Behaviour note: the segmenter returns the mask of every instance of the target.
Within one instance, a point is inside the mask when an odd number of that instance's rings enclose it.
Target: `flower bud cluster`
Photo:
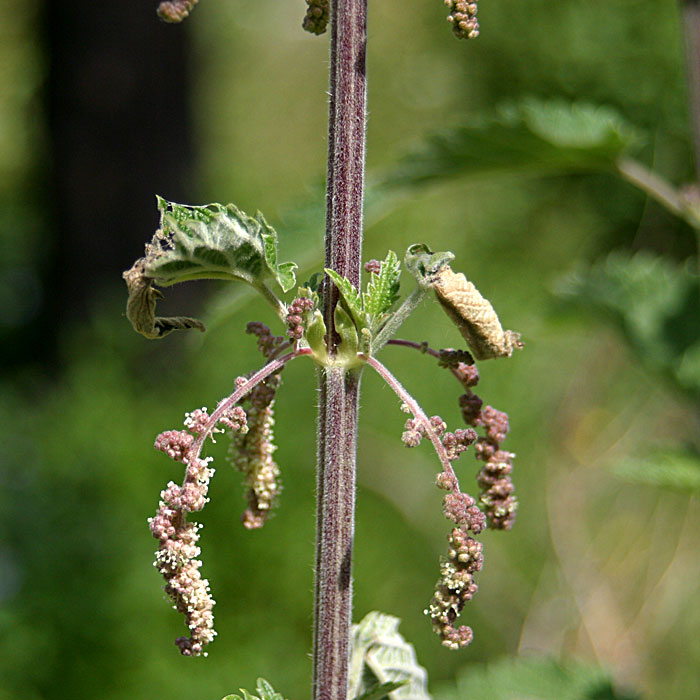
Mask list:
[[[429,419],[430,426],[435,434],[439,437],[446,450],[447,458],[451,461],[456,460],[462,452],[478,438],[474,430],[468,429],[459,429],[453,433],[446,431],[446,424],[441,417],[436,415]],[[417,419],[408,419],[405,423],[401,441],[408,447],[414,447],[418,446],[427,432],[427,428],[423,422]]]
[[[308,6],[306,14],[302,25],[304,30],[317,35],[325,33],[330,15],[330,0],[306,0]]]
[[[441,637],[443,645],[451,649],[458,649],[468,645],[473,639],[472,629],[467,626],[455,627],[454,623],[466,603],[472,598],[478,587],[474,580],[474,574],[482,568],[483,563],[482,544],[471,538],[462,528],[454,528],[448,539],[449,545],[447,558],[441,560],[440,575],[433,597],[425,612],[431,619],[433,630]]]
[[[478,8],[476,3],[471,0],[445,0],[445,4],[450,10],[450,14],[447,19],[452,26],[453,32],[457,38],[464,39],[476,38],[479,34],[479,24],[476,17]]]
[[[301,339],[304,333],[304,316],[314,308],[314,303],[312,299],[307,297],[297,297],[291,303],[288,308],[288,313],[286,318],[287,330],[287,335],[290,339],[295,340]]]
[[[371,274],[379,275],[381,271],[382,264],[380,260],[372,259],[364,263],[364,270]]]
[[[198,0],[166,0],[161,2],[157,10],[158,16],[163,20],[170,23],[178,23],[183,21],[190,14],[194,7],[198,2]]]
[[[274,336],[268,326],[260,322],[249,322],[246,326],[246,333],[257,336],[257,346],[264,358],[269,359],[286,340],[281,336]]]
[[[253,389],[247,400],[249,407],[245,410],[247,430],[245,433],[239,431],[232,433],[232,441],[230,455],[233,466],[245,475],[244,483],[248,505],[241,519],[246,529],[257,529],[262,527],[277,503],[281,487],[279,480],[280,469],[272,457],[277,447],[273,442],[274,410],[274,398],[280,382],[280,375],[273,375]]]
[[[513,495],[514,489],[511,477],[514,453],[500,449],[509,429],[508,415],[489,406],[484,407],[481,399],[470,389],[479,381],[475,366],[469,376],[469,383],[463,382],[466,392],[458,401],[466,424],[484,429],[485,435],[478,438],[475,448],[477,458],[485,463],[476,478],[481,491],[479,502],[487,517],[490,528],[506,530],[511,529],[515,520],[517,508],[517,498]]]

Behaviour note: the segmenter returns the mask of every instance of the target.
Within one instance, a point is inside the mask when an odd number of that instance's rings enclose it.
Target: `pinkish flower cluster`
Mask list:
[[[257,529],[262,527],[277,504],[281,488],[279,480],[280,469],[272,457],[276,448],[273,441],[274,411],[274,400],[280,381],[279,375],[272,375],[252,389],[246,401],[249,407],[245,409],[247,432],[232,432],[232,442],[230,454],[233,466],[245,475],[244,483],[248,505],[241,518],[244,526],[248,529]]]
[[[435,434],[439,437],[445,449],[447,459],[454,462],[477,438],[477,434],[472,429],[459,429],[453,433],[446,431],[446,424],[440,416],[432,416],[429,420],[430,426]],[[416,447],[427,434],[427,428],[421,420],[413,418],[406,421],[402,435],[402,441],[408,447]]]
[[[451,520],[466,530],[471,530],[474,534],[478,534],[486,528],[486,517],[476,504],[475,499],[468,494],[456,491],[454,491],[445,496],[443,500],[443,510],[445,517]]]
[[[288,308],[288,313],[286,317],[287,331],[287,336],[291,339],[296,341],[302,338],[304,333],[304,316],[314,308],[314,304],[313,300],[307,297],[297,297],[291,303]]]
[[[486,514],[489,526],[495,529],[510,530],[514,524],[517,508],[517,498],[513,495],[514,486],[511,478],[514,454],[500,448],[507,435],[509,428],[508,415],[489,406],[483,406],[482,400],[472,392],[470,387],[475,386],[478,381],[478,371],[473,367],[463,383],[466,393],[460,397],[459,402],[465,422],[469,425],[482,428],[486,434],[478,439],[475,447],[477,459],[483,461],[484,465],[477,475],[477,482],[481,490],[479,504]]]
[[[472,629],[467,626],[455,627],[455,622],[466,603],[472,598],[478,587],[474,580],[474,574],[482,568],[483,563],[482,544],[473,539],[462,528],[453,528],[448,539],[449,543],[448,556],[441,560],[440,575],[433,597],[425,613],[430,617],[434,631],[441,637],[443,645],[451,649],[458,649],[468,645],[473,639]]]
[[[364,270],[371,274],[380,275],[382,265],[381,261],[375,259],[371,259],[364,264]]]
[[[457,38],[462,38],[467,39],[476,38],[479,34],[479,24],[476,17],[478,8],[476,2],[469,0],[445,0],[445,4],[450,10],[450,14],[447,19],[452,26],[453,32]]]
[[[166,0],[160,3],[157,12],[158,16],[163,20],[170,23],[178,23],[184,20],[192,11],[199,0]]]
[[[274,336],[268,326],[260,322],[249,322],[246,326],[246,333],[257,336],[257,346],[262,355],[267,359],[271,358],[286,341],[282,336]]]
[[[201,577],[198,542],[200,525],[185,520],[187,513],[201,510],[206,505],[209,482],[215,471],[209,466],[213,458],[200,458],[198,441],[195,436],[211,436],[213,432],[223,432],[212,424],[212,419],[205,407],[186,414],[184,423],[187,430],[168,430],[157,436],[154,447],[185,466],[185,476],[182,487],[171,481],[161,493],[158,511],[149,521],[150,530],[159,543],[153,564],[166,580],[165,591],[173,601],[175,609],[184,614],[191,636],[177,638],[176,643],[182,655],[199,656],[215,636],[213,610],[215,602],[211,597],[208,580]],[[246,431],[245,411],[237,407],[224,413],[220,421],[224,426],[240,431]]]

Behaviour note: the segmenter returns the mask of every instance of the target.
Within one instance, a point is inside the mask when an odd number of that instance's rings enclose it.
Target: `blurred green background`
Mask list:
[[[203,572],[212,584],[219,636],[206,659],[181,659],[172,643],[185,629],[162,594],[147,523],[166,481],[181,479],[180,468],[150,447],[157,432],[179,427],[185,411],[215,403],[230,391],[235,377],[260,364],[253,340],[241,333],[248,319],[275,323],[263,302],[219,287],[174,289],[167,294],[174,313],[200,313],[211,328],[204,336],[172,335],[156,344],[134,334],[122,313],[126,296],[120,273],[139,257],[157,222],[154,194],[190,203],[229,200],[250,213],[259,208],[280,234],[281,259],[299,261],[301,279],[322,265],[322,184],[325,171],[328,41],[302,32],[303,0],[204,0],[183,26],[162,26],[147,2],[112,5],[6,0],[0,7],[0,319],[3,365],[0,411],[5,437],[0,444],[0,700],[219,698],[264,676],[288,698],[309,693],[314,544],[315,380],[312,365],[303,359],[285,370],[275,426],[285,489],[278,515],[257,533],[243,530],[240,478],[225,462],[225,440],[212,450],[219,467],[203,514]],[[517,453],[514,478],[521,505],[514,531],[484,533],[485,561],[477,595],[461,616],[476,632],[473,645],[458,654],[441,648],[422,612],[430,598],[449,529],[433,481],[437,465],[427,446],[408,452],[399,441],[404,417],[391,391],[367,372],[363,381],[354,579],[356,619],[375,608],[402,618],[401,632],[412,642],[437,694],[471,665],[510,656],[540,654],[606,666],[620,687],[650,698],[700,698],[700,510],[691,490],[638,483],[614,471],[660,446],[698,446],[699,400],[641,359],[605,316],[566,306],[552,293],[564,273],[613,252],[645,252],[697,270],[694,232],[626,182],[604,174],[457,178],[403,191],[367,209],[366,259],[419,242],[456,253],[456,265],[493,301],[505,326],[521,331],[527,347],[512,359],[480,365],[482,399],[510,415],[512,430],[504,447]],[[694,180],[678,2],[538,0],[485,2],[478,12],[483,32],[476,42],[453,39],[440,0],[370,3],[368,178],[374,182],[434,128],[474,124],[505,101],[528,96],[582,100],[612,106],[647,135],[639,158],[677,185]],[[389,347],[380,357],[426,409],[459,427],[458,385],[425,356]],[[440,347],[461,343],[457,333],[432,299],[411,318],[400,335]],[[457,464],[467,490],[478,465],[468,454]],[[697,306],[686,320],[697,327]]]

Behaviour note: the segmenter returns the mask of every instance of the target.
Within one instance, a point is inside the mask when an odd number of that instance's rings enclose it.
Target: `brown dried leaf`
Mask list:
[[[491,304],[462,273],[456,273],[447,265],[443,265],[430,281],[439,301],[448,315],[456,325],[467,342],[475,358],[481,360],[499,357],[510,357],[515,349],[523,346],[518,333],[508,330],[504,331],[496,313]]]

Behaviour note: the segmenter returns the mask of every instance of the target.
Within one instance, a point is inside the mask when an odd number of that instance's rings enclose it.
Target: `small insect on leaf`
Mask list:
[[[439,302],[456,325],[467,342],[475,358],[481,360],[498,357],[510,357],[515,349],[523,346],[518,333],[508,330],[504,331],[497,315],[491,304],[462,273],[456,273],[447,265],[443,265],[432,278],[430,286],[434,289]]]

